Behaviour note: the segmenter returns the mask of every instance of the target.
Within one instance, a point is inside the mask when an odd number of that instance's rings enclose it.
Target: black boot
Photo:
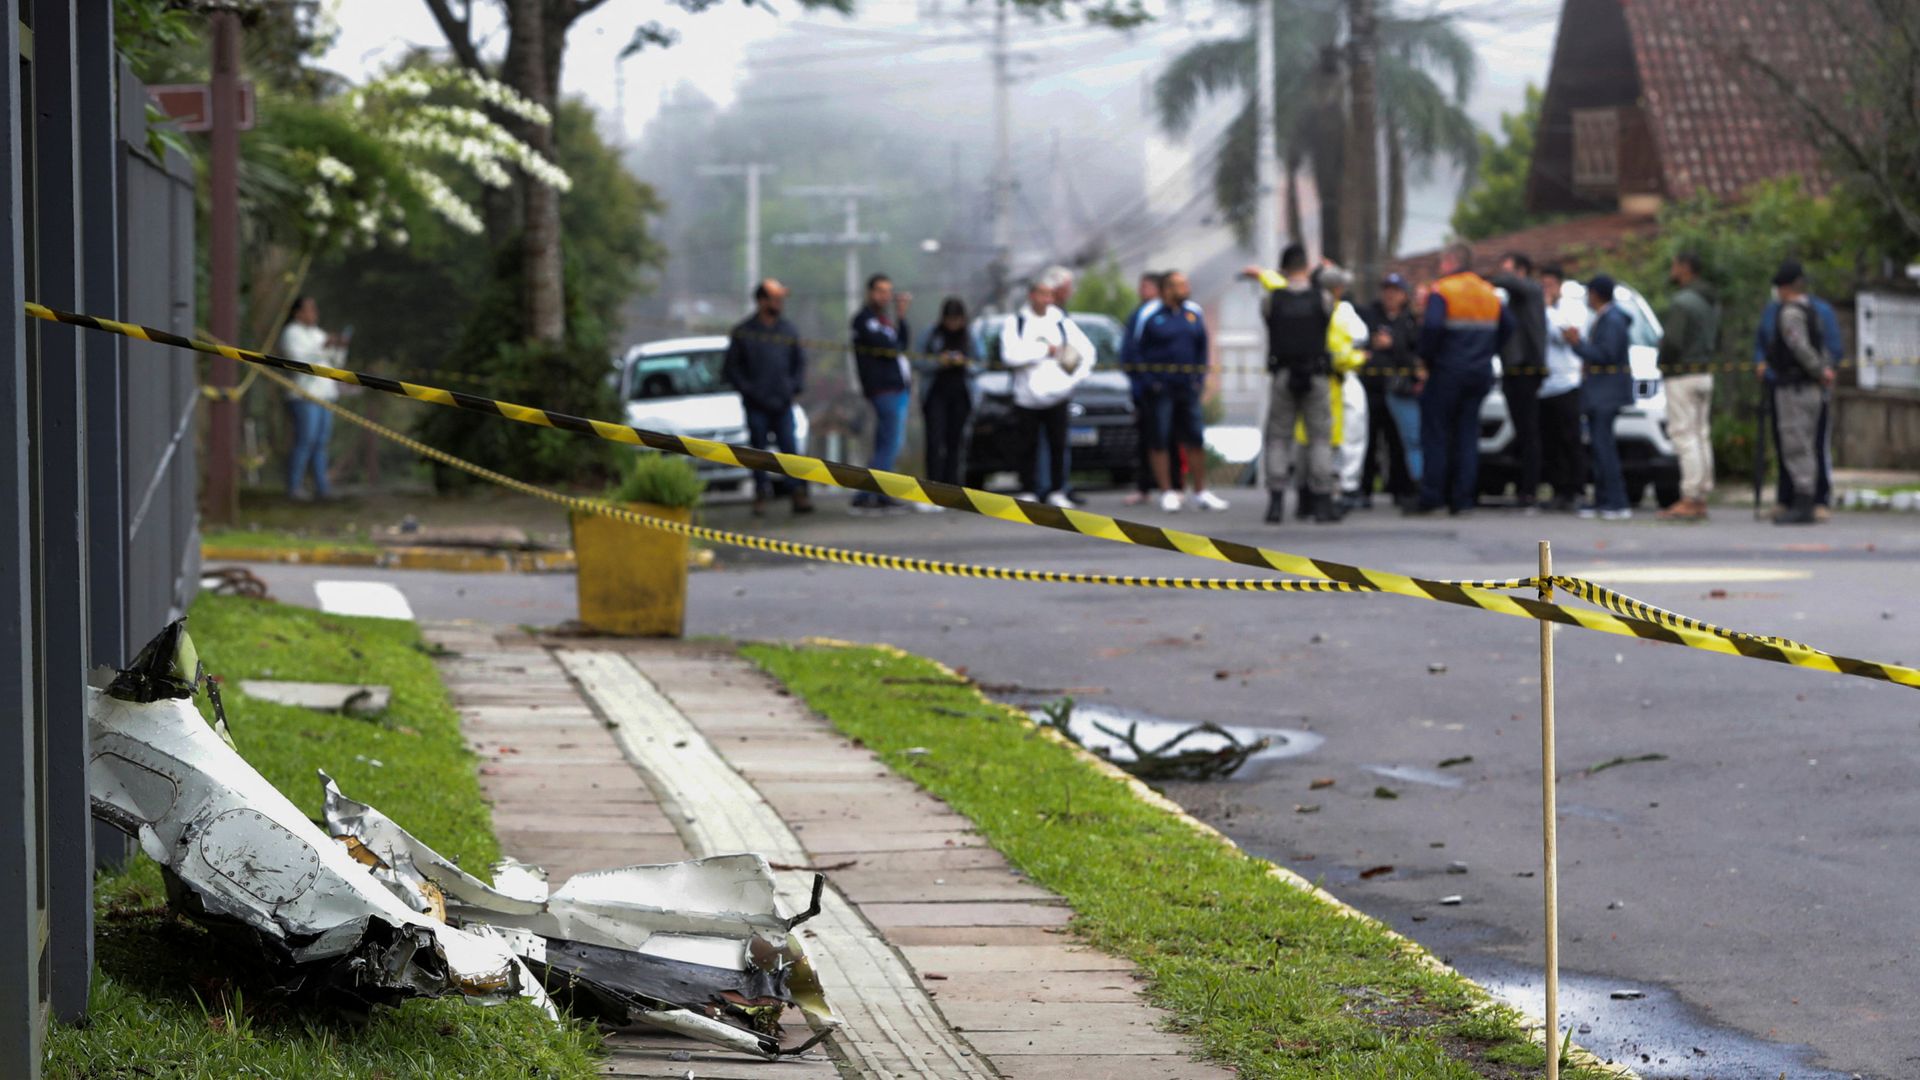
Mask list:
[[[1338,497],[1330,494],[1321,494],[1313,496],[1313,521],[1318,524],[1338,523],[1344,516],[1341,509],[1341,504]]]
[[[1284,491],[1270,491],[1269,502],[1264,519],[1267,524],[1281,524],[1284,518],[1285,498]]]
[[[1813,524],[1817,522],[1814,507],[1814,498],[1810,495],[1797,495],[1790,505],[1777,511],[1773,518],[1773,523],[1777,525],[1794,525]]]

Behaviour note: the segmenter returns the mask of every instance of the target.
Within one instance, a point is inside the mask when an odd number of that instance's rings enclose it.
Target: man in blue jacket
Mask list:
[[[1774,400],[1776,385],[1774,375],[1767,362],[1769,351],[1775,337],[1780,302],[1776,294],[1765,307],[1756,334],[1753,363],[1762,371],[1769,400],[1769,421],[1776,450],[1780,444],[1777,404]],[[1827,517],[1831,503],[1830,402],[1823,400],[1819,413],[1815,447],[1817,462],[1814,498],[1816,516],[1823,520]],[[1839,320],[1831,304],[1809,293],[1806,298],[1812,307],[1820,326],[1822,347],[1836,367],[1844,358],[1844,347]],[[1776,496],[1778,505],[1784,507],[1793,505],[1796,492],[1791,477],[1783,467],[1779,472]]]
[[[1208,335],[1201,306],[1190,299],[1190,287],[1183,272],[1170,270],[1161,279],[1158,306],[1143,313],[1136,350],[1142,370],[1137,373],[1138,396],[1144,414],[1149,460],[1161,493],[1161,508],[1167,512],[1178,512],[1183,502],[1180,483],[1172,476],[1171,451],[1176,446],[1186,449],[1189,461],[1204,462],[1204,423],[1200,409],[1210,360]],[[1193,504],[1201,510],[1218,511],[1228,509],[1227,502],[1205,488],[1205,469],[1197,466],[1189,470],[1194,489]]]
[[[905,318],[913,296],[907,292],[895,295],[890,277],[875,273],[867,282],[867,303],[851,320],[852,344],[861,391],[875,411],[875,429],[870,468],[891,472],[903,443],[910,399],[910,368],[906,354],[912,336]],[[898,501],[884,494],[861,492],[855,495],[851,504],[857,510],[885,510],[900,506]]]
[[[1621,410],[1633,402],[1634,385],[1630,364],[1630,318],[1614,303],[1615,281],[1602,273],[1587,283],[1587,299],[1594,316],[1584,336],[1576,327],[1567,327],[1563,335],[1588,370],[1580,388],[1582,410],[1588,429],[1595,486],[1595,502],[1578,508],[1579,517],[1618,521],[1632,518],[1615,433],[1615,420]]]

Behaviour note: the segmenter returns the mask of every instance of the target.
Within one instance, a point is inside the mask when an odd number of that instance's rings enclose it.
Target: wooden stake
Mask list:
[[[1545,937],[1544,979],[1545,996],[1546,1078],[1558,1080],[1560,1041],[1558,1016],[1557,814],[1553,638],[1554,624],[1543,620],[1540,624],[1542,771],[1543,799],[1543,858]],[[1541,540],[1539,544],[1539,596],[1544,601],[1551,601],[1553,596],[1550,541]]]

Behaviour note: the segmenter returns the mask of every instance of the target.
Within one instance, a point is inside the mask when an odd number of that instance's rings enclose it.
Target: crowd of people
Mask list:
[[[1250,265],[1243,273],[1261,287],[1270,388],[1260,461],[1268,495],[1266,522],[1284,523],[1290,498],[1297,518],[1330,525],[1372,505],[1377,490],[1410,515],[1473,513],[1480,497],[1481,405],[1498,383],[1512,429],[1515,505],[1524,513],[1567,512],[1614,522],[1634,516],[1614,426],[1635,402],[1634,317],[1621,300],[1629,293],[1604,272],[1581,282],[1514,252],[1483,277],[1464,243],[1443,250],[1437,279],[1414,286],[1398,273],[1385,275],[1364,307],[1349,301],[1353,275],[1291,243],[1274,270]],[[958,484],[964,476],[974,373],[985,354],[963,300],[949,296],[925,338],[915,340],[908,319],[913,297],[876,273],[849,328],[858,384],[873,416],[871,467],[893,471],[903,444],[916,380],[921,387],[928,479]],[[1207,487],[1203,402],[1213,366],[1206,320],[1183,272],[1142,274],[1138,306],[1123,324],[1120,361],[1131,389],[1141,454],[1132,505],[1151,501],[1165,512],[1225,510],[1229,503]],[[1824,519],[1830,488],[1826,458],[1829,392],[1842,348],[1833,309],[1810,294],[1802,266],[1789,259],[1776,272],[1753,352],[1757,372],[1767,383],[1780,466],[1777,524],[1805,524]],[[1028,282],[1024,301],[998,322],[996,355],[1010,374],[1014,440],[1023,498],[1066,508],[1083,501],[1069,486],[1069,415],[1074,393],[1096,366],[1096,348],[1068,312],[1073,273],[1054,266]],[[1696,521],[1707,517],[1714,470],[1710,425],[1721,306],[1696,253],[1674,257],[1658,352],[1679,476],[1679,499],[1656,515],[1663,520]],[[724,378],[742,395],[752,445],[795,453],[791,406],[802,390],[807,362],[799,337],[783,316],[785,288],[770,278],[755,289],[756,312],[733,329]],[[783,484],[798,513],[812,510],[804,484],[759,477],[754,512]],[[883,512],[907,505],[882,492],[861,491],[853,499],[856,511]]]

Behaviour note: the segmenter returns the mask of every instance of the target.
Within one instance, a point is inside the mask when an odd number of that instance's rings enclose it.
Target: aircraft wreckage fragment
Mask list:
[[[817,913],[824,879],[815,876],[812,907],[796,916],[780,915],[771,869],[759,855],[745,854],[583,873],[549,892],[543,870],[509,860],[497,867],[494,886],[464,872],[374,808],[347,798],[324,772],[325,830],[308,819],[239,755],[232,745],[214,684],[207,679],[180,621],[152,639],[130,667],[91,689],[89,785],[94,815],[131,834],[162,869],[172,907],[215,932],[247,939],[268,959],[281,991],[314,995],[355,1007],[450,995],[485,1004],[528,996],[554,1016],[547,989],[618,1022],[641,1022],[764,1058],[803,1052],[836,1023],[794,926]],[[801,1008],[823,1034],[794,1049],[781,1048],[779,1019],[788,1005]],[[213,698],[217,720],[209,726],[192,704],[203,682]]]

